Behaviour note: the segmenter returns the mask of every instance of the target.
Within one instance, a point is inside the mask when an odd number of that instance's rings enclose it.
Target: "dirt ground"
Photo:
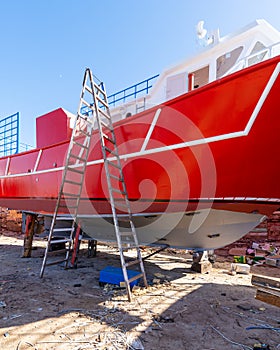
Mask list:
[[[252,349],[257,342],[269,345],[271,349],[280,349],[280,309],[255,299],[256,290],[251,284],[251,273],[279,276],[280,268],[253,266],[250,274],[229,275],[231,258],[218,257],[211,272],[207,274],[194,273],[191,269],[191,256],[184,251],[168,250],[153,256],[145,261],[146,272],[150,285],[148,289],[137,287],[133,292],[133,301],[129,303],[124,289],[113,289],[111,285],[99,287],[99,275],[101,270],[107,266],[119,266],[119,257],[115,248],[98,244],[97,256],[88,258],[86,241],[82,244],[77,269],[65,269],[58,265],[48,266],[42,279],[39,276],[45,244],[42,239],[35,239],[31,258],[20,258],[23,251],[23,234],[5,231],[0,234],[0,342],[2,350],[49,349],[68,349],[72,350],[93,349],[143,349],[147,350],[162,349],[190,349],[195,350]],[[145,249],[143,257],[152,251]]]

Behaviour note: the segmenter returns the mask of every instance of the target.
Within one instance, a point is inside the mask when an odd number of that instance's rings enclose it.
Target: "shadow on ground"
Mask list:
[[[87,249],[80,249],[78,268],[65,270],[62,266],[49,266],[41,280],[39,276],[44,249],[38,246],[32,253],[32,258],[22,259],[22,239],[14,239],[10,244],[0,244],[0,329],[0,344],[4,343],[5,349],[15,349],[18,344],[27,346],[28,342],[37,349],[63,349],[67,343],[67,349],[75,349],[81,344],[78,349],[99,348],[108,342],[115,345],[119,349],[129,349],[127,334],[131,333],[138,337],[143,349],[228,349],[252,349],[254,344],[258,342],[270,344],[271,349],[276,349],[279,343],[279,332],[269,329],[248,329],[248,327],[264,326],[279,327],[279,308],[264,304],[254,299],[255,291],[250,285],[238,284],[238,277],[233,282],[228,275],[219,275],[207,276],[194,273],[190,270],[190,259],[174,256],[157,256],[145,261],[145,268],[151,285],[146,291],[136,287],[133,302],[128,304],[125,291],[107,286],[103,289],[99,285],[99,272],[108,265],[119,267],[119,257],[115,249],[101,247],[95,258],[87,258]]]

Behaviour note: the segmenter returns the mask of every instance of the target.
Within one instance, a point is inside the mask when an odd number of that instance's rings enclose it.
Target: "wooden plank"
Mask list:
[[[23,252],[22,258],[27,258],[31,257],[32,247],[34,232],[35,221],[37,217],[37,215],[28,213],[26,216],[25,229],[24,241]]]
[[[280,307],[280,292],[273,291],[265,289],[259,288],[258,287],[256,294],[256,299],[267,303],[275,306]]]
[[[262,287],[275,289],[280,291],[280,278],[269,277],[257,275],[252,275],[251,281],[252,285],[259,287]]]
[[[267,303],[275,306],[280,307],[280,280],[279,278],[275,278],[267,277],[256,275],[252,275],[252,277],[251,282],[253,286],[257,287],[256,298],[256,299]]]

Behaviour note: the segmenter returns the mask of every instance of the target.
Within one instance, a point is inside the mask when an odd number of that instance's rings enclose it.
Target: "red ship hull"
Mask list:
[[[279,96],[280,86],[279,68],[280,56],[238,72],[131,117],[115,123],[115,130],[123,167],[128,193],[135,216],[198,212],[202,210],[212,210],[250,214],[269,215],[280,207],[280,187],[278,178],[280,170],[278,132],[280,128]],[[61,181],[68,141],[43,148],[0,159],[1,186],[0,191],[0,205],[21,210],[45,213],[53,213]],[[80,208],[81,215],[110,215],[110,207],[98,132],[93,135]]]

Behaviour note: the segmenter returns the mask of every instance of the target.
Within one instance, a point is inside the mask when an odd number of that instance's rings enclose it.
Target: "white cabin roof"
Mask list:
[[[198,88],[222,77],[244,68],[280,54],[280,32],[263,19],[259,19],[232,33],[220,38],[218,29],[203,40],[208,43],[195,54],[187,58],[181,62],[166,69],[160,74],[148,95],[137,98],[112,109],[112,115],[115,120],[121,119],[180,95],[186,92],[190,89],[188,76],[193,73],[193,88]]]

